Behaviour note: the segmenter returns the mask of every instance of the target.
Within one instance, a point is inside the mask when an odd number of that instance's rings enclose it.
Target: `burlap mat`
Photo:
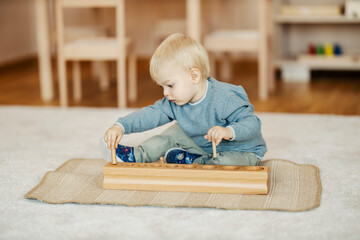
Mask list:
[[[102,168],[105,163],[102,159],[73,159],[66,162],[55,171],[47,172],[39,184],[24,196],[27,198],[36,199],[49,203],[72,203],[95,204],[115,204],[131,206],[155,206],[178,207],[203,207],[227,209],[275,210],[292,211],[302,211],[311,209],[320,205],[321,185],[319,173],[319,169],[315,166],[311,165],[300,165],[289,161],[276,159],[263,161],[262,165],[270,167],[270,189],[268,195],[219,194],[203,193],[175,192],[142,191],[122,190],[108,190],[102,189]]]

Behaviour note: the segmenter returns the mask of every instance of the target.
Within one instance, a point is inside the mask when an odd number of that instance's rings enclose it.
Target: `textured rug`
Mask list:
[[[312,210],[299,212],[270,210],[263,211],[235,210],[225,210],[209,207],[163,207],[145,206],[137,207],[109,204],[48,204],[38,200],[27,199],[23,196],[36,186],[48,172],[56,169],[69,159],[100,159],[99,140],[118,117],[130,113],[135,109],[95,108],[83,108],[73,107],[66,109],[51,107],[0,106],[0,239],[12,240],[17,239],[57,240],[66,239],[136,239],[156,240],[163,239],[197,239],[202,240],[225,239],[260,239],[293,240],[314,239],[318,240],[341,239],[359,239],[360,231],[358,222],[360,218],[360,142],[360,117],[312,114],[257,113],[262,122],[262,132],[268,147],[264,160],[273,159],[286,159],[300,165],[315,165],[320,169],[321,187],[321,204]],[[126,145],[135,145],[164,130],[169,125],[146,132],[126,135],[121,142]],[[80,167],[75,170],[78,175],[83,174]],[[294,169],[288,174],[301,174]],[[218,198],[210,201],[222,201]],[[303,189],[299,184],[299,192]],[[270,199],[272,204],[277,201]],[[94,171],[91,175],[99,174]]]
[[[205,207],[238,210],[237,209],[271,210],[300,211],[312,209],[320,204],[321,186],[318,168],[312,165],[300,165],[284,160],[269,160],[262,162],[262,165],[270,167],[270,186],[268,195],[255,195],[233,194],[178,192],[148,191],[112,190],[106,190],[102,188],[103,175],[102,174],[102,168],[105,163],[102,159],[95,160],[87,159],[74,159],[66,162],[55,171],[47,172],[40,183],[25,196],[27,198],[37,199],[49,203],[75,203],[98,204],[117,204],[131,206],[155,206],[178,207]]]

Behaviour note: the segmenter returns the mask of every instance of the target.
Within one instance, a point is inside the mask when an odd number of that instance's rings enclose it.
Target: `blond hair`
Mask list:
[[[179,33],[175,33],[167,37],[158,47],[152,57],[150,61],[150,74],[153,79],[157,79],[159,70],[165,63],[169,61],[174,60],[183,67],[185,71],[189,71],[193,68],[198,68],[201,74],[202,79],[206,79],[210,73],[210,69],[208,55],[204,47],[200,43],[193,39],[189,37]]]

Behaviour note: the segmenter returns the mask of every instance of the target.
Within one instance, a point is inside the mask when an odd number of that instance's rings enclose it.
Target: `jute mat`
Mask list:
[[[143,191],[121,190],[106,190],[102,188],[102,168],[105,163],[103,159],[73,159],[66,162],[55,171],[47,172],[39,184],[24,196],[30,199],[37,199],[49,203],[71,203],[94,204],[114,204],[130,206],[154,206],[177,207],[203,207],[238,210],[236,209],[261,210],[304,211],[320,206],[321,186],[319,170],[316,166],[310,165],[300,165],[289,161],[276,159],[263,161],[261,165],[270,166],[270,189],[268,195],[219,194],[205,193],[175,192]]]

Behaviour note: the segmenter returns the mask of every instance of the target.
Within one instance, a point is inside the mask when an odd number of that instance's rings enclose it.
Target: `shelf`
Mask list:
[[[298,64],[307,66],[311,70],[360,70],[360,61],[352,61],[350,60],[346,57],[340,57],[338,60],[336,56],[332,58],[326,57],[307,57],[309,58],[291,59],[283,59],[275,61],[275,65],[277,68],[281,68],[287,65],[291,65]]]
[[[276,15],[274,18],[275,23],[280,24],[287,24],[291,23],[294,24],[360,24],[360,19],[354,18],[348,18],[344,16],[328,16],[330,17],[322,16],[294,16]]]
[[[274,67],[286,72],[298,69],[302,73],[314,70],[356,71],[360,71],[360,54],[359,50],[360,18],[355,18],[347,16],[343,14],[343,1],[324,0],[320,1],[296,1],[274,0],[273,17],[273,21],[274,31],[273,35],[274,41],[274,49],[273,53]],[[334,57],[323,56],[307,55],[307,43],[319,43],[324,44],[328,42],[335,42],[340,45],[343,55]]]

